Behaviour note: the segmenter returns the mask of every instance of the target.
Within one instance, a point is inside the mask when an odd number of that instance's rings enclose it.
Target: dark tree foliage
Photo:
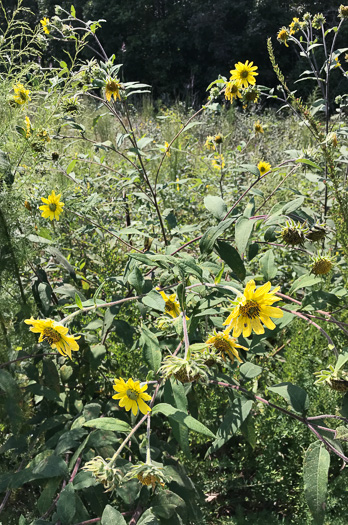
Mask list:
[[[294,16],[302,15],[307,11],[312,13],[323,12],[329,23],[338,22],[337,15],[339,4],[336,0],[307,0],[302,2],[295,0],[182,0],[118,0],[111,2],[107,0],[78,0],[73,3],[78,15],[86,20],[105,19],[99,37],[109,55],[115,53],[117,63],[124,63],[123,75],[130,80],[139,80],[152,84],[154,96],[185,99],[200,102],[204,101],[206,86],[220,74],[228,76],[236,61],[252,60],[259,68],[258,83],[273,86],[278,84],[267,57],[266,40],[269,36],[273,37],[280,67],[290,82],[296,79],[303,68],[293,47],[281,49],[275,38],[280,27],[289,24]],[[38,20],[43,16],[53,16],[56,0],[26,0],[26,4],[38,14]],[[60,44],[51,42],[46,58],[64,58]],[[296,86],[304,96],[312,91],[312,84],[301,83]],[[72,1],[62,1],[63,7],[69,10]],[[347,36],[346,31],[341,34],[342,47]],[[14,0],[8,0],[9,4],[14,4]]]

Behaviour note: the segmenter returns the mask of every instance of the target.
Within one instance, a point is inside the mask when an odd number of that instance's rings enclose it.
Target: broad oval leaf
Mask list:
[[[119,432],[131,432],[131,427],[127,423],[121,420],[109,417],[103,417],[105,418],[92,419],[84,423],[83,426],[88,427],[96,428],[104,430],[109,430]]]
[[[280,395],[290,404],[294,411],[302,413],[308,409],[309,403],[309,399],[306,391],[302,388],[289,382],[285,382],[274,386],[268,387],[268,390]]]

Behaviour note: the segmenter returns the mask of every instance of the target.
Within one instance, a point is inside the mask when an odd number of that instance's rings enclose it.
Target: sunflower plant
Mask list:
[[[21,197],[17,219],[9,213],[14,201],[10,188],[0,189],[7,199],[6,217],[0,206],[0,232],[4,241],[1,253],[6,264],[0,270],[11,277],[6,300],[11,300],[11,316],[1,311],[0,324],[5,339],[0,379],[5,401],[1,406],[7,471],[0,476],[5,506],[13,489],[20,493],[32,484],[37,504],[29,513],[33,523],[117,523],[204,523],[204,505],[197,474],[191,466],[195,455],[210,467],[233,454],[245,462],[246,449],[254,461],[263,445],[277,457],[284,455],[273,436],[289,424],[307,437],[295,446],[298,461],[304,448],[304,481],[309,510],[317,521],[323,523],[330,458],[346,464],[345,431],[336,429],[335,422],[348,426],[346,399],[329,397],[347,382],[343,367],[348,358],[342,342],[347,331],[345,278],[347,273],[342,157],[337,148],[345,127],[333,122],[338,134],[329,136],[328,90],[325,105],[325,134],[315,115],[288,87],[276,63],[271,43],[267,47],[281,87],[279,96],[256,83],[260,72],[252,57],[225,66],[231,77],[220,77],[208,86],[209,98],[198,110],[189,112],[162,109],[157,117],[143,122],[137,118],[136,101],[151,90],[148,84],[127,80],[117,57],[107,55],[97,35],[104,20],[83,22],[72,5],[70,12],[57,5],[54,17],[43,17],[35,31],[69,51],[67,60],[38,72],[42,86],[17,81],[7,85],[6,106],[18,149],[13,186]],[[264,125],[260,101],[271,98],[285,102],[312,132],[314,142],[303,151],[293,148],[288,156],[266,149],[271,126]],[[286,53],[291,45],[297,45],[314,67],[320,87],[329,88],[330,71],[338,68],[334,43],[323,64],[324,81],[315,68],[313,30],[322,30],[324,41],[328,36],[322,16],[295,18],[276,35]],[[315,362],[327,360],[329,368],[318,373],[318,381],[296,381],[286,372],[293,348],[291,338],[303,333],[303,353],[295,369],[299,375],[306,354]],[[245,125],[241,136],[233,128],[224,130],[225,120],[216,121],[218,113],[232,108]],[[268,440],[256,433],[268,414],[275,415]],[[12,161],[0,150],[1,172],[12,175]],[[317,384],[329,387],[327,397],[315,404]],[[20,264],[15,248],[20,239],[29,256]],[[309,331],[315,331],[315,344],[305,346]],[[337,33],[347,17],[342,5]],[[82,50],[96,54],[86,62]],[[310,192],[304,178],[317,184]],[[19,525],[30,525],[24,515]]]

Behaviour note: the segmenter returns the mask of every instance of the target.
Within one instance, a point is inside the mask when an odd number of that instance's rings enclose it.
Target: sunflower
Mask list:
[[[213,136],[207,136],[207,138],[205,142],[205,147],[210,150],[216,150],[215,140]]]
[[[14,99],[13,97],[14,102],[20,105],[22,105],[26,103],[31,100],[30,96],[30,92],[29,90],[24,88],[24,86],[20,83],[16,83],[13,87],[15,94]]]
[[[169,150],[170,146],[168,142],[166,140],[164,146],[164,151],[166,152],[166,156],[170,157],[171,155],[171,154]]]
[[[263,175],[271,169],[271,164],[268,163],[264,161],[260,161],[257,166],[259,170],[260,174],[261,177]]]
[[[26,138],[29,138],[31,134],[32,130],[31,122],[29,117],[27,116],[25,117],[26,129]]]
[[[223,154],[216,154],[212,160],[212,165],[214,169],[220,170],[224,169],[225,165],[225,159]]]
[[[290,35],[289,32],[286,27],[282,27],[279,31],[277,35],[277,39],[282,43],[284,43],[286,47],[289,47],[287,43],[287,41]]]
[[[293,35],[301,29],[301,23],[297,17],[294,17],[292,22],[291,22],[289,27],[290,29],[290,35]]]
[[[165,313],[166,313],[172,317],[175,318],[179,317],[180,313],[181,313],[180,308],[180,306],[176,299],[176,293],[172,294],[168,297],[165,293],[165,292],[158,290],[161,296],[165,302]]]
[[[214,331],[214,335],[209,338],[206,342],[206,344],[211,345],[219,352],[224,360],[226,360],[226,355],[233,363],[235,358],[240,362],[242,362],[236,349],[241,348],[247,351],[248,349],[236,343],[236,339],[229,336],[228,330],[224,330],[223,332],[218,332]]]
[[[314,258],[313,261],[313,265],[311,269],[311,273],[315,275],[324,275],[328,274],[331,270],[333,266],[334,257],[325,256],[323,257],[319,255],[319,256]]]
[[[244,294],[237,299],[237,306],[235,306],[228,317],[223,324],[228,327],[224,333],[228,333],[233,329],[233,336],[238,337],[243,331],[243,337],[249,337],[253,330],[258,335],[264,333],[264,328],[261,323],[271,330],[276,327],[270,317],[279,318],[283,317],[283,313],[279,308],[270,306],[275,302],[281,300],[273,295],[278,291],[280,287],[276,288],[270,292],[271,284],[269,281],[259,288],[255,290],[255,284],[254,280],[250,280],[245,287]]]
[[[226,84],[225,94],[225,98],[231,102],[232,103],[235,97],[236,100],[238,98],[236,97],[242,98],[242,95],[239,89],[240,86],[239,86],[237,82],[231,82],[231,81]]]
[[[110,101],[113,95],[115,102],[117,99],[121,100],[120,92],[119,91],[121,87],[121,85],[117,78],[115,81],[114,79],[109,78],[105,86],[105,94],[107,101]]]
[[[264,130],[260,122],[260,120],[259,120],[254,123],[254,129],[255,133],[264,133]]]
[[[37,320],[31,317],[23,322],[33,325],[29,330],[35,333],[40,333],[39,342],[47,341],[52,348],[56,348],[61,355],[68,356],[71,360],[71,351],[76,351],[80,349],[76,339],[80,338],[68,335],[68,328],[58,323],[51,319]]]
[[[145,392],[149,386],[147,384],[140,386],[140,381],[134,381],[130,378],[126,383],[122,378],[118,379],[115,379],[115,385],[113,385],[113,389],[118,393],[111,397],[119,400],[119,407],[125,407],[126,411],[132,410],[135,417],[138,413],[138,408],[142,414],[146,414],[152,409],[143,401],[149,401],[151,398],[151,396]]]
[[[40,210],[42,210],[42,217],[48,218],[52,221],[54,219],[59,220],[59,216],[63,210],[64,203],[59,201],[61,194],[56,195],[54,189],[50,195],[49,195],[47,199],[42,197],[41,200],[46,204],[39,207]]]
[[[50,32],[48,28],[49,23],[49,19],[46,17],[44,17],[40,22],[42,26],[44,33],[48,35]]]
[[[235,65],[235,69],[230,71],[231,75],[230,80],[236,82],[239,87],[247,88],[249,84],[254,85],[256,82],[255,76],[259,74],[255,72],[258,68],[257,66],[253,66],[253,62],[249,62],[248,60],[244,63],[239,62]]]

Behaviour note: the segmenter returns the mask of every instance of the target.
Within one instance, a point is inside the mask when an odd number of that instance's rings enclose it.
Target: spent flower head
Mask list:
[[[172,376],[182,383],[190,383],[197,380],[206,381],[208,377],[208,369],[205,363],[202,355],[198,353],[194,353],[188,358],[182,358],[177,356],[171,355],[165,357],[162,365],[159,370],[159,372],[165,380]]]
[[[162,488],[168,480],[165,476],[163,471],[163,467],[159,467],[151,463],[140,462],[139,464],[132,466],[130,470],[125,477],[125,481],[128,481],[130,479],[137,478],[140,483],[145,486],[151,486],[153,491],[158,487]]]
[[[241,362],[237,348],[240,348],[246,351],[249,349],[237,343],[237,340],[229,335],[229,330],[225,329],[223,332],[219,332],[215,331],[206,341],[206,345],[212,346],[218,351],[225,362],[227,357],[233,364],[235,358],[240,362]]]
[[[345,5],[341,4],[338,10],[338,14],[339,18],[343,19],[347,19],[348,17],[348,5]]]
[[[333,266],[334,260],[335,262],[335,257],[330,256],[326,255],[325,256],[319,255],[318,256],[313,258],[312,260],[311,273],[318,276],[323,275],[327,275],[331,270]]]
[[[110,492],[116,489],[120,485],[123,480],[123,474],[121,470],[112,466],[100,456],[96,456],[91,460],[86,463],[82,468],[82,470],[92,473],[94,477],[98,482],[103,484],[106,492]]]
[[[296,223],[290,218],[286,223],[286,225],[281,229],[280,234],[284,243],[291,246],[301,245],[305,242],[307,233],[309,232],[309,230],[305,223],[301,224],[300,222]]]

